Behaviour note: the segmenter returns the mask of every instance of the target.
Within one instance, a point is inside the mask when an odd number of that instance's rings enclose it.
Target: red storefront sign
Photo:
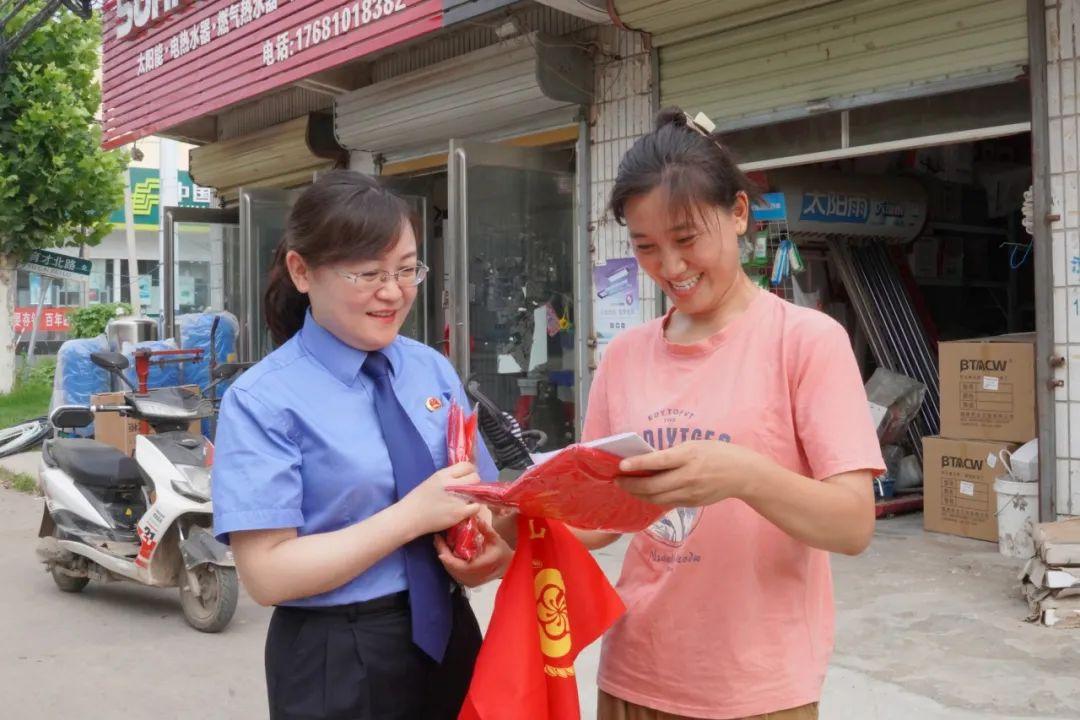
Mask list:
[[[38,325],[38,332],[68,332],[69,326],[68,313],[73,308],[65,307],[44,307]],[[28,332],[32,329],[37,307],[16,307],[13,317],[13,328],[16,333]]]
[[[103,109],[104,147],[113,148],[224,108],[387,47],[393,46],[442,27],[442,0],[107,0],[104,6],[103,71]]]

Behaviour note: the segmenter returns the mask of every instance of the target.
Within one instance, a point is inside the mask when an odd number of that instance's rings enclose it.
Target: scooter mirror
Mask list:
[[[119,372],[127,368],[129,363],[126,357],[120,353],[112,352],[95,352],[91,354],[91,359],[94,364],[107,370]]]
[[[81,406],[59,406],[50,414],[50,422],[53,427],[62,428],[83,428],[89,426],[94,421],[94,414],[89,408]]]

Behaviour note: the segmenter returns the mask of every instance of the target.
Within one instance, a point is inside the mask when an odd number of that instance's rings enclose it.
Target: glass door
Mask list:
[[[431,202],[428,197],[406,194],[400,194],[411,206],[419,259],[430,268],[429,276],[420,287],[412,309],[401,329],[402,334],[425,344],[436,345],[436,339],[433,335],[433,328],[436,327],[437,315],[433,302],[437,296],[442,279],[439,273],[442,262],[433,262],[430,244]]]
[[[241,290],[244,315],[240,316],[239,355],[243,361],[256,361],[264,357],[274,349],[264,317],[262,301],[275,252],[285,233],[288,215],[301,190],[257,189],[241,189],[239,193],[240,219],[239,271],[236,286]]]
[[[239,322],[238,356],[241,361],[257,361],[274,349],[263,317],[262,298],[275,251],[284,234],[288,214],[300,192],[271,189],[240,190],[239,209],[167,208],[165,223],[165,255],[163,261],[165,327],[166,337],[175,337],[177,315],[210,311],[229,311]]]
[[[445,281],[443,236],[440,218],[446,215],[438,209],[440,205],[445,207],[445,197],[441,202],[435,197],[440,178],[445,179],[445,173],[411,176],[380,176],[380,182],[407,202],[411,209],[420,260],[430,268],[428,277],[420,287],[413,309],[401,330],[402,334],[440,350],[445,353],[444,331],[446,320],[444,299]]]
[[[243,306],[238,283],[232,279],[241,273],[242,267],[239,256],[240,238],[239,213],[234,209],[228,210],[172,207],[165,209],[165,244],[161,275],[163,283],[163,311],[166,337],[176,337],[176,317],[183,314],[210,311],[228,311],[241,318]]]
[[[562,447],[574,441],[575,407],[574,298],[574,177],[571,153],[451,140],[449,163],[449,241],[447,249],[451,321],[450,356],[463,379],[475,378],[488,396],[517,419],[523,428],[541,430],[548,435],[547,450]]]

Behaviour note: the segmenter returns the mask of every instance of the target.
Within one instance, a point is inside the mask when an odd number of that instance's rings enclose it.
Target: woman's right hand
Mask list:
[[[461,463],[438,471],[407,494],[399,503],[417,536],[443,531],[480,512],[482,505],[478,503],[472,503],[445,490],[448,486],[477,483],[481,482],[474,465],[470,463]]]

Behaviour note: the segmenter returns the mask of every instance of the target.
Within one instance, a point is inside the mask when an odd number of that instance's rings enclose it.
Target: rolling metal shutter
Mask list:
[[[536,35],[518,38],[356,90],[339,98],[335,105],[335,130],[338,141],[347,148],[381,154],[387,163],[446,151],[448,138],[495,139],[574,124],[581,104],[590,100],[592,85],[591,65],[585,65],[582,51],[570,45],[556,46]]]
[[[1028,54],[1025,0],[846,0],[791,2],[672,0],[657,2],[615,0],[620,17],[627,25],[653,33],[653,42],[659,49],[661,103],[707,113],[724,131],[905,97],[914,97],[1006,82],[1023,74]]]

